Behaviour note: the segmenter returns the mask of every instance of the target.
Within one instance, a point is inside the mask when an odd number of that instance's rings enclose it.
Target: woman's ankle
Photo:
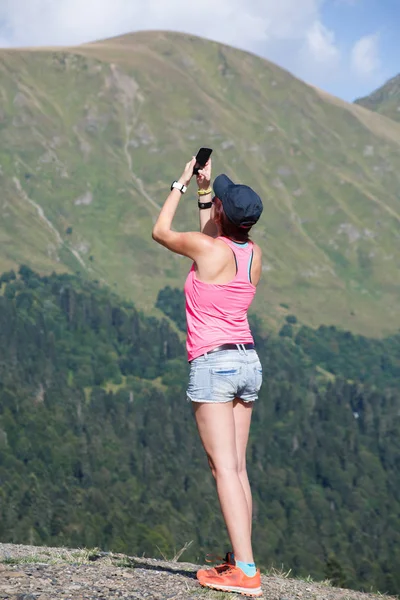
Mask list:
[[[254,562],[249,563],[236,560],[235,563],[236,563],[236,567],[240,569],[247,577],[253,577],[255,576],[257,572],[256,567]]]
[[[239,561],[240,562],[251,564],[255,563],[253,555],[251,553],[245,554],[247,553],[240,553],[238,554],[233,552],[232,550],[232,554],[236,563]]]

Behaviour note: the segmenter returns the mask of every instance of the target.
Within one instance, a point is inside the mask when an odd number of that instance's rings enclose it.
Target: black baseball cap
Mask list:
[[[263,209],[263,205],[261,199],[255,191],[248,186],[234,183],[224,174],[220,174],[215,180],[213,186],[215,196],[221,200],[225,213],[229,220],[238,227],[249,228],[255,224],[261,216]]]

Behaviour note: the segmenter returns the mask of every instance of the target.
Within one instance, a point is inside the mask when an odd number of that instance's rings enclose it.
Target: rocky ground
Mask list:
[[[154,559],[130,557],[118,554],[106,553],[95,550],[78,550],[59,548],[25,546],[0,543],[0,600],[115,600],[171,600],[175,599],[196,600],[234,600],[238,595],[213,592],[200,587],[195,577],[197,566],[188,563],[160,561]],[[379,596],[334,588],[324,583],[315,583],[307,580],[291,579],[283,574],[263,575],[264,600],[376,600]]]

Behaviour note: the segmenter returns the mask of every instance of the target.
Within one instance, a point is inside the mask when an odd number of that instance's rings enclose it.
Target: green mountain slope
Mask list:
[[[146,32],[69,49],[3,50],[0,54],[0,158],[2,193],[0,209],[0,269],[8,269],[24,262],[44,273],[54,270],[79,271],[109,284],[126,297],[133,297],[140,306],[154,305],[158,290],[166,285],[181,286],[189,266],[186,260],[171,254],[151,241],[151,227],[173,179],[179,175],[185,160],[204,144],[215,148],[215,173],[224,171],[235,179],[252,184],[265,200],[265,213],[253,236],[264,250],[264,275],[255,308],[271,324],[283,320],[282,302],[309,324],[331,323],[374,335],[392,331],[400,326],[398,295],[400,276],[398,247],[400,215],[400,126],[354,105],[349,105],[308,86],[281,69],[253,55],[194,37],[170,33]],[[176,222],[183,229],[197,229],[195,188],[184,197]]]
[[[400,74],[389,80],[385,85],[384,85],[368,96],[355,101],[355,103],[364,107],[370,110],[375,111],[396,121],[400,121]]]

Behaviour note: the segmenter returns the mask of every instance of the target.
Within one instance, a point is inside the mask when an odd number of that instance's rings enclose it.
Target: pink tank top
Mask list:
[[[225,237],[218,237],[224,242],[230,246],[235,256],[237,265],[237,273],[233,280],[226,284],[209,284],[197,280],[194,263],[189,273],[184,288],[186,300],[187,338],[187,345],[188,361],[192,360],[220,345],[228,343],[254,343],[247,317],[247,311],[253,300],[257,289],[250,281],[250,273],[253,256],[253,243],[238,244]]]

